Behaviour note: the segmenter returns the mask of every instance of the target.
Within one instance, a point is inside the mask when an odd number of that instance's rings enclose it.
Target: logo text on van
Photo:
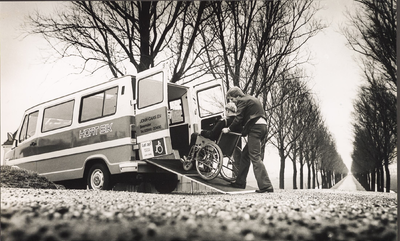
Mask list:
[[[84,129],[79,131],[79,139],[86,138],[91,136],[95,136],[99,134],[105,134],[111,132],[112,132],[112,127],[113,123],[108,123],[110,124],[105,124]]]
[[[140,133],[145,133],[158,130],[162,128],[162,126],[156,124],[158,123],[158,119],[162,118],[162,114],[158,114],[160,113],[151,116],[148,116],[144,118],[143,117],[140,121],[139,129],[140,127]],[[152,126],[154,125],[158,125],[156,126]],[[146,123],[147,122],[149,123]]]

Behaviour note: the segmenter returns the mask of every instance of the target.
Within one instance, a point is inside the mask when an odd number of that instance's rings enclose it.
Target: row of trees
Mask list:
[[[307,168],[307,177],[306,188],[313,188],[319,187],[326,188],[330,188],[345,175],[348,171],[336,149],[336,145],[332,136],[325,125],[318,105],[315,99],[304,80],[292,76],[292,78],[285,78],[273,85],[267,97],[267,112],[269,127],[269,136],[267,136],[267,141],[277,148],[280,159],[280,167],[279,188],[285,188],[284,184],[285,176],[285,164],[287,159],[291,160],[293,165],[293,173],[292,180],[294,189],[300,188],[301,189],[305,188],[304,181],[305,181],[304,168]],[[297,184],[298,167],[299,165],[300,184],[299,188]],[[321,175],[319,179],[318,175],[318,171]]]
[[[377,185],[377,191],[390,191],[390,176],[389,165],[395,161],[397,156],[397,61],[396,57],[397,19],[397,0],[357,0],[361,10],[356,15],[349,15],[351,26],[344,29],[345,35],[351,48],[360,55],[360,62],[364,72],[365,84],[361,86],[354,104],[354,145],[352,171],[366,189],[374,191]]]
[[[310,60],[305,47],[306,42],[326,26],[316,16],[320,6],[312,0],[282,0],[278,1],[122,1],[75,1],[67,3],[58,14],[46,16],[39,13],[31,14],[28,27],[29,33],[42,35],[61,56],[81,59],[81,70],[95,71],[106,67],[115,78],[125,74],[131,65],[139,72],[166,61],[170,63],[172,76],[170,82],[189,82],[206,75],[225,80],[226,87],[238,86],[246,93],[256,96],[261,100],[269,116],[269,134],[265,139],[266,143],[274,145],[279,151],[281,167],[280,178],[280,188],[284,188],[284,179],[285,159],[290,158],[294,165],[293,186],[297,189],[297,163],[300,163],[300,188],[304,188],[303,179],[303,168],[306,164],[308,171],[307,188],[319,186],[317,174],[321,169],[323,187],[330,187],[335,179],[335,175],[348,172],[336,150],[335,143],[324,124],[317,104],[306,83],[306,75],[301,66]]]

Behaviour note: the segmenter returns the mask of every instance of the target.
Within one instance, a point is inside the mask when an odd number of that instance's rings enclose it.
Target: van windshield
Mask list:
[[[36,127],[38,118],[38,111],[37,111],[25,116],[24,122],[20,133],[20,142],[24,141],[24,140],[28,139],[34,135],[36,131]]]

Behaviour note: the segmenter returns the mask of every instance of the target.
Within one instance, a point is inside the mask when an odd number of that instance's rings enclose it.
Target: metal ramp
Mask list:
[[[183,176],[188,179],[194,182],[198,183],[221,193],[226,194],[234,194],[251,193],[255,192],[256,188],[247,185],[245,189],[234,188],[229,186],[229,182],[226,181],[219,176],[212,180],[208,181],[201,178],[197,171],[193,169],[188,171],[185,171],[180,160],[172,159],[150,159],[145,161],[160,168],[178,175],[179,176]]]

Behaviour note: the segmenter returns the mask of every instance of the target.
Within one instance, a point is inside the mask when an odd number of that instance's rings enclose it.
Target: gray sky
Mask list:
[[[89,78],[84,75],[71,75],[70,67],[67,61],[59,61],[55,63],[45,63],[43,57],[48,55],[46,42],[38,36],[29,36],[24,38],[19,30],[28,13],[34,9],[40,9],[40,11],[52,11],[56,5],[61,3],[47,2],[0,2],[0,53],[1,63],[0,67],[1,89],[1,143],[7,139],[7,132],[14,132],[19,126],[24,110],[35,104],[84,88],[92,84],[108,80],[108,78],[100,77],[100,73]],[[313,76],[310,86],[316,97],[320,101],[320,105],[327,127],[335,139],[339,153],[342,157],[346,165],[350,168],[353,137],[351,123],[352,104],[356,96],[357,87],[361,82],[359,67],[354,60],[354,53],[345,46],[346,40],[340,33],[338,25],[344,23],[345,19],[343,13],[346,7],[353,8],[353,1],[347,0],[321,0],[321,5],[327,8],[319,15],[332,24],[330,27],[312,39],[308,44],[313,56],[313,66],[309,65],[308,70]],[[272,164],[277,165],[277,160]],[[267,168],[272,163],[267,163]]]

